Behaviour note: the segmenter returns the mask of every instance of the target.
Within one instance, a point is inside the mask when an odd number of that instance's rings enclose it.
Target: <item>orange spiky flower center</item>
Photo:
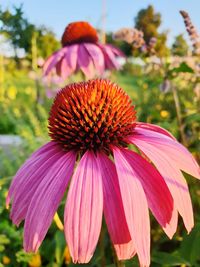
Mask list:
[[[110,153],[112,145],[123,146],[127,146],[125,139],[132,132],[136,118],[136,113],[129,97],[119,86],[107,80],[97,79],[86,82],[76,83],[67,86],[58,93],[51,108],[49,120],[49,133],[51,138],[62,146],[64,150],[68,151],[72,149],[83,152],[89,149],[96,151],[98,150],[103,151],[108,154]]]
[[[61,40],[63,46],[64,46],[75,43],[87,42],[92,43],[96,43],[98,40],[97,31],[87,22],[82,21],[78,22],[75,22],[71,23],[66,27]]]

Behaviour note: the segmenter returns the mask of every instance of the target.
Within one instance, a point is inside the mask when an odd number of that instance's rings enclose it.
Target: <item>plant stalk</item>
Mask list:
[[[177,117],[179,129],[180,134],[182,143],[186,146],[188,146],[188,144],[184,131],[184,123],[183,125],[181,110],[180,103],[176,87],[172,85],[172,89],[173,97],[175,105]]]

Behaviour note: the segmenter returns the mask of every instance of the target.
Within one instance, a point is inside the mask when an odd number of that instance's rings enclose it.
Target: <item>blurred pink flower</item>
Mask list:
[[[37,64],[39,68],[40,66],[40,68],[43,67],[44,63],[44,59],[41,57],[40,56],[37,60]]]
[[[144,35],[143,32],[138,30],[139,29],[133,28],[122,28],[113,34],[113,38],[116,40],[121,40],[133,45],[135,48],[139,48],[141,47],[145,44],[144,37],[143,39]]]
[[[57,94],[50,112],[49,123],[49,133],[52,140],[35,152],[18,171],[9,189],[7,200],[7,205],[12,199],[11,219],[17,226],[24,219],[24,247],[26,251],[37,251],[41,244],[51,224],[54,215],[65,193],[70,182],[64,213],[64,233],[74,262],[87,263],[91,259],[98,241],[102,222],[102,215],[104,214],[109,233],[119,259],[129,259],[137,253],[141,266],[150,266],[150,231],[149,208],[170,239],[177,229],[178,211],[182,217],[188,233],[192,228],[194,223],[192,206],[188,187],[181,170],[193,176],[200,178],[200,173],[198,165],[187,149],[177,142],[175,138],[163,128],[152,124],[136,122],[135,110],[128,95],[117,85],[107,80],[91,80],[87,82],[68,85]],[[128,148],[129,143],[135,145],[138,149],[138,153]]]
[[[63,79],[55,74],[54,75],[48,76],[46,76],[42,77],[42,83],[45,89],[46,95],[49,98],[54,98],[60,89],[60,87],[62,87],[64,81],[63,80]]]
[[[119,69],[120,65],[116,57],[124,57],[124,54],[117,48],[111,45],[107,44],[102,44],[98,42],[98,38],[96,30],[87,22],[75,22],[69,24],[66,28],[63,34],[62,39],[62,48],[50,56],[46,61],[43,67],[44,75],[49,75],[54,69],[58,75],[65,79],[72,74],[80,69],[87,78],[93,78],[96,74],[102,75],[105,70],[110,69]]]

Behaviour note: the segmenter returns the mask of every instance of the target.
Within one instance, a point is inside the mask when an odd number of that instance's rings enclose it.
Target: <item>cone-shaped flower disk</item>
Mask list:
[[[30,157],[18,171],[10,187],[7,199],[7,205],[12,199],[11,219],[18,226],[22,220],[25,220],[24,231],[24,247],[26,251],[37,251],[46,234],[61,200],[69,185],[64,214],[64,229],[67,242],[74,262],[86,263],[91,259],[98,241],[102,222],[102,215],[104,214],[109,233],[119,259],[129,259],[137,253],[141,266],[150,266],[150,233],[149,208],[170,239],[176,231],[178,212],[182,217],[188,233],[193,226],[193,211],[189,191],[181,170],[200,179],[199,167],[189,151],[176,141],[172,135],[162,128],[151,124],[136,122],[135,110],[128,95],[117,85],[106,80],[91,80],[87,82],[68,85],[58,93],[51,109],[49,120],[49,131],[52,141],[43,146]],[[133,144],[138,149],[138,153],[129,149],[128,144]]]
[[[66,28],[63,34],[61,42],[63,47],[52,55],[47,59],[44,65],[44,75],[50,75],[54,69],[58,75],[65,79],[72,74],[80,69],[87,78],[92,78],[96,75],[102,75],[105,70],[110,69],[119,69],[120,66],[117,60],[118,56],[124,57],[124,54],[120,50],[113,46],[108,44],[102,44],[98,42],[98,38],[96,30],[87,22],[75,22],[69,24]]]

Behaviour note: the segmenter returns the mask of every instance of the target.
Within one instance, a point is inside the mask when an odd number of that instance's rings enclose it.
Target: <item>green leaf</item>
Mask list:
[[[1,234],[0,237],[0,244],[9,244],[10,242],[10,241],[5,235]]]
[[[23,250],[19,250],[21,251],[16,252],[16,258],[17,262],[21,263],[24,262],[28,263],[30,261],[34,254],[32,253],[27,253]]]
[[[187,264],[189,266],[191,265],[184,259],[179,255],[176,252],[176,254],[161,252],[155,252],[152,257],[152,262],[160,264],[162,264],[162,266],[166,265],[171,266],[179,266],[183,264]]]
[[[66,244],[63,232],[59,231],[57,231],[55,235],[55,241],[56,245],[55,252],[55,257],[57,264],[62,264],[63,260],[63,255],[64,249],[66,245]]]
[[[194,70],[192,68],[187,65],[187,63],[183,62],[179,65],[179,67],[172,69],[172,72],[178,73],[182,72],[186,73],[184,72],[190,73],[194,73]]]
[[[200,223],[197,223],[195,227],[189,235],[186,235],[181,243],[180,252],[181,255],[193,265],[194,264],[199,260],[200,260],[200,255],[199,251],[200,245]]]
[[[186,73],[194,73],[194,70],[190,67],[184,62],[183,62],[178,66],[180,67],[174,68],[173,69],[168,71],[167,75],[169,79],[173,79],[174,78],[173,74]]]
[[[185,122],[188,123],[196,122],[200,122],[200,114],[198,113],[193,113],[189,115],[185,118]]]

